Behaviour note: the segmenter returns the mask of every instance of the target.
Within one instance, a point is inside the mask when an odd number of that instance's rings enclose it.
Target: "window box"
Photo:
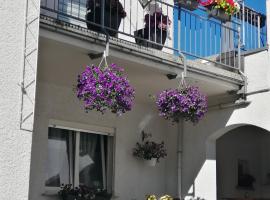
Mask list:
[[[198,8],[199,4],[198,0],[176,0],[174,1],[177,6],[178,4],[178,6],[186,9],[192,11],[196,10]]]
[[[231,21],[231,15],[228,15],[225,11],[224,9],[215,8],[215,7],[216,6],[212,5],[207,7],[208,9],[208,16],[211,17],[212,17],[222,22],[223,23],[227,23],[225,22]]]
[[[66,196],[62,197],[62,199],[60,200],[80,200],[75,198],[77,197],[74,195],[69,194]]]
[[[160,31],[162,30],[158,29],[156,31],[152,29],[150,29],[150,35],[149,32],[149,28],[143,28],[145,29],[141,29],[134,32],[134,36],[139,38],[135,38],[136,43],[139,45],[156,49],[161,50],[162,50],[163,46],[165,43],[167,36],[167,32],[166,30]],[[158,44],[155,44],[145,41],[148,40]],[[141,38],[143,39],[140,39]]]
[[[105,0],[104,23],[105,28],[110,36],[116,37],[117,33],[122,20],[126,15],[126,14],[121,3],[117,0]],[[89,29],[98,32],[103,33],[101,26],[101,15],[102,13],[100,0],[89,0],[87,4],[86,23],[88,28]],[[93,22],[91,23],[87,23],[88,22]]]

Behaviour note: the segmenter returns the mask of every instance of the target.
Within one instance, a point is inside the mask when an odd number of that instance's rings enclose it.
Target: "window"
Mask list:
[[[65,129],[50,127],[48,135],[48,154],[46,172],[46,176],[45,187],[60,187],[61,184],[71,184],[75,186],[81,185],[85,185],[92,188],[97,188],[107,190],[108,194],[112,192],[112,181],[113,147],[113,137],[111,136]]]

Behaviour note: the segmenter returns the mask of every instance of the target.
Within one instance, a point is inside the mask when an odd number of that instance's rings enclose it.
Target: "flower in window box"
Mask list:
[[[205,0],[207,1],[200,0],[201,5],[207,8],[210,16],[222,21],[223,22],[230,21],[232,16],[240,10],[240,6],[238,2],[235,0]]]
[[[158,108],[160,116],[161,116],[168,120],[172,120],[174,122],[179,122],[179,119],[182,117],[184,120],[189,121],[196,123],[204,116],[207,111],[207,101],[206,96],[201,93],[197,87],[190,86],[180,89],[171,89],[163,91],[156,96],[156,104]]]
[[[62,184],[58,193],[59,197],[61,197],[62,200],[93,200],[100,196],[103,197],[104,200],[106,199],[110,199],[110,196],[112,196],[105,191],[107,190],[103,190],[98,188],[92,188],[84,185],[80,185],[77,187],[73,187],[72,184]]]
[[[119,67],[115,64],[111,64],[109,67],[87,66],[85,70],[78,76],[77,85],[77,97],[84,102],[84,107],[87,112],[91,110],[95,110],[100,112],[103,114],[106,110],[110,110],[113,113],[120,115],[132,109],[133,103],[135,96],[135,91],[133,87],[129,83],[127,77],[123,75],[124,68]]]

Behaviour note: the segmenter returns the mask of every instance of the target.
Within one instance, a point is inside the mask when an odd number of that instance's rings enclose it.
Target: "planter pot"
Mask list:
[[[145,165],[153,167],[156,165],[157,161],[157,159],[155,158],[150,159],[152,160],[144,160]]]
[[[213,6],[209,8],[208,9],[208,13],[209,17],[212,17],[216,19],[221,21],[223,23],[230,21],[231,21],[231,15],[228,15],[223,9],[215,8]]]
[[[121,23],[122,18],[119,13],[113,11],[109,9],[105,9],[105,14],[104,12],[105,17],[104,20],[104,24],[105,28],[110,36],[114,36],[114,38],[117,34],[117,32]],[[87,22],[86,23],[88,28],[89,29],[98,32],[103,33],[102,29],[101,28],[101,9],[100,5],[92,9],[90,9],[87,11],[86,18]],[[88,22],[93,22],[91,23],[87,23]]]
[[[139,38],[135,38],[136,43],[139,45],[156,49],[161,50],[163,50],[162,49],[167,37],[167,31],[162,31],[159,29],[156,30],[156,33],[154,29],[150,29],[150,35],[149,32],[149,28],[143,28],[145,29],[141,29],[134,32],[134,36]],[[150,43],[145,40],[148,40],[149,40],[153,42],[158,43],[156,44]],[[141,38],[144,39],[144,40],[139,39]],[[156,36],[156,40],[155,38]],[[158,45],[159,44],[161,45]]]
[[[178,6],[186,9],[192,11],[196,10],[198,8],[199,4],[198,0],[176,0],[174,1],[177,6],[178,4]]]

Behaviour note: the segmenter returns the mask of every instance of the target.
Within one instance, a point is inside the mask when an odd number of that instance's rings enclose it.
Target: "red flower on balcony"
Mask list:
[[[226,14],[231,15],[232,15],[236,13],[240,10],[240,6],[237,1],[238,0],[199,0],[199,1],[201,5],[206,7],[210,7],[212,6],[213,8],[222,9],[224,10]]]

